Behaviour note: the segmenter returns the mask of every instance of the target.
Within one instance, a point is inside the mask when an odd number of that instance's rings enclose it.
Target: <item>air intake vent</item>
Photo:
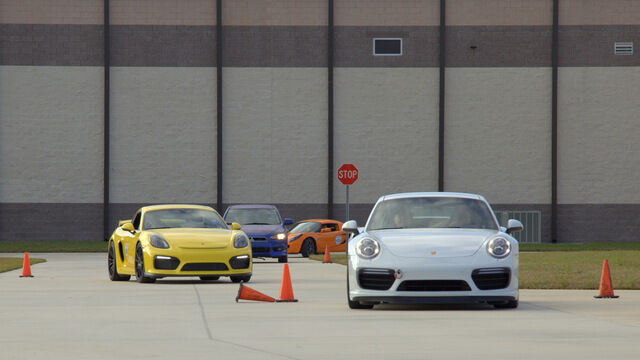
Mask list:
[[[614,47],[614,54],[617,55],[633,55],[633,42],[615,42]]]
[[[376,56],[398,56],[402,55],[402,38],[373,38],[373,54]]]
[[[365,268],[358,271],[358,282],[360,286],[365,289],[378,290],[388,290],[393,284],[395,280],[394,271],[390,269],[381,269]]]
[[[490,290],[501,289],[505,288],[509,286],[511,273],[509,268],[484,268],[480,269],[475,269],[472,273],[472,278],[476,286],[481,290]]]
[[[411,280],[407,281],[404,281],[398,286],[397,291],[470,291],[471,289],[466,281],[462,280]]]
[[[187,263],[182,267],[181,271],[224,271],[228,270],[227,264],[222,263]]]

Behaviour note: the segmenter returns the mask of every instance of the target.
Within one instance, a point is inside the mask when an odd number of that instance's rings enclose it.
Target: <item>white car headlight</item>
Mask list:
[[[365,259],[371,259],[377,256],[380,252],[380,247],[377,241],[372,238],[366,237],[359,240],[356,245],[356,251],[357,255]]]
[[[156,248],[161,248],[165,249],[170,247],[169,246],[165,239],[160,235],[158,234],[151,234],[149,240],[151,245]]]
[[[511,246],[510,242],[506,239],[501,237],[497,237],[490,240],[487,245],[487,249],[488,253],[494,257],[499,258],[503,258],[509,255],[511,250]]]
[[[239,233],[234,236],[234,247],[237,248],[243,248],[247,246],[249,242],[247,238],[244,234],[240,233]]]
[[[270,237],[272,238],[270,239],[285,240],[286,236],[286,234],[284,233],[279,233]]]

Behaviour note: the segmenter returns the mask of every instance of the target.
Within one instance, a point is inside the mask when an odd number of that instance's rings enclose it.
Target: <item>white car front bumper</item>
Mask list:
[[[479,252],[471,256],[457,257],[399,258],[388,253],[371,260],[365,260],[350,254],[348,264],[349,299],[366,303],[498,303],[518,299],[518,256],[514,253],[504,259],[496,259],[487,254]],[[482,289],[488,287],[501,287],[497,289]],[[481,271],[474,275],[474,271]]]

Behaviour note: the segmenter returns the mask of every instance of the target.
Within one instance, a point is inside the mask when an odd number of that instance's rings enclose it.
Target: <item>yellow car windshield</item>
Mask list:
[[[149,211],[145,213],[143,221],[143,230],[153,229],[174,228],[213,228],[228,229],[227,225],[221,217],[216,212],[200,209],[194,209],[184,208],[182,209],[166,209]]]

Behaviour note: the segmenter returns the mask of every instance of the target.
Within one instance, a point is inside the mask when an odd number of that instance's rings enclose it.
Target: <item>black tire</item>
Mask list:
[[[237,276],[230,276],[230,280],[234,283],[245,282],[249,282],[251,278],[251,275],[241,275]]]
[[[300,253],[303,257],[309,257],[309,255],[315,254],[317,249],[317,247],[314,239],[312,238],[309,238],[305,239],[301,246]]]
[[[144,258],[141,246],[139,242],[136,247],[135,263],[135,267],[136,281],[140,283],[153,283],[157,279],[153,278],[144,276],[144,272],[145,268],[144,263]]]
[[[214,281],[219,279],[221,277],[219,276],[200,276],[199,278],[204,281]]]
[[[288,261],[288,256],[286,255],[284,256],[278,257],[278,262],[281,263],[287,263]]]
[[[109,279],[112,281],[128,281],[131,276],[129,275],[119,275],[117,271],[117,261],[115,251],[115,247],[113,242],[110,243],[108,250],[108,269]]]
[[[500,308],[509,309],[517,308],[519,304],[519,300],[510,300],[502,303],[494,304],[495,309],[496,308]]]
[[[352,301],[349,294],[350,290],[349,284],[348,269],[348,264],[347,267],[347,297],[348,305],[350,309],[371,309],[375,306],[372,304],[363,304],[358,301]]]

